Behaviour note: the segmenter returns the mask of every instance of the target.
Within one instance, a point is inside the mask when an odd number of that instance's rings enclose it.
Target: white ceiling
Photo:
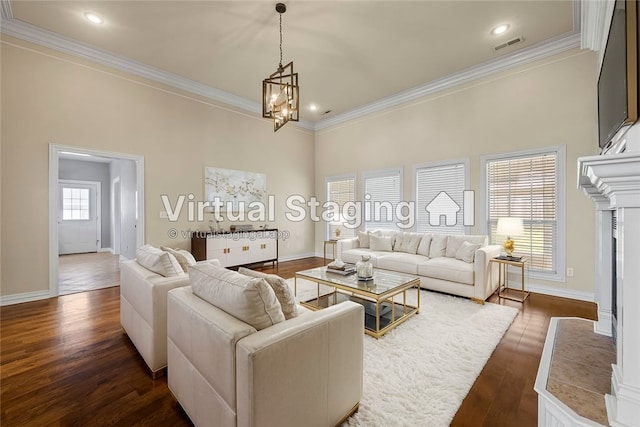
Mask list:
[[[283,16],[283,64],[292,60],[300,78],[301,118],[311,122],[317,122],[407,90],[526,49],[546,41],[559,39],[578,30],[574,24],[574,0],[495,1],[450,1],[287,1],[287,11]],[[279,62],[278,39],[278,15],[272,1],[23,1],[12,0],[10,4],[14,21],[24,22],[110,53],[148,65],[243,98],[257,104],[261,101],[262,80],[275,70]],[[492,47],[518,36],[524,37],[525,42],[495,52]],[[100,25],[91,24],[83,17],[86,11],[95,12],[106,21]],[[499,23],[509,23],[510,29],[501,36],[490,36],[490,30]],[[312,113],[307,108],[313,102],[320,110]]]

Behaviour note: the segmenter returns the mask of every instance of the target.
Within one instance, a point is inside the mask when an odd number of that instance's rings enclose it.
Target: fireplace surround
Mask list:
[[[595,298],[598,305],[598,321],[594,324],[595,332],[612,336],[612,320],[616,320],[615,330],[616,362],[612,367],[611,394],[606,396],[607,415],[612,426],[636,426],[640,417],[640,151],[627,153],[578,158],[578,186],[593,200],[596,211],[596,240],[595,277],[596,287]],[[616,301],[615,308],[616,312],[612,313],[614,294]],[[612,287],[614,281],[616,288],[614,293]],[[616,238],[612,238],[613,230]]]

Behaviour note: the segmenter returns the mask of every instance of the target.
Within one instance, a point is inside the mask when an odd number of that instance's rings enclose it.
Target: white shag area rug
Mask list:
[[[417,426],[432,427],[449,426],[463,400],[495,348],[519,311],[515,308],[489,303],[479,305],[467,299],[421,290],[421,305],[420,312],[378,340],[365,334],[364,345],[363,394],[358,413],[347,420],[344,426]],[[315,295],[316,284],[298,278],[298,295]],[[408,303],[415,304],[417,298],[415,289],[408,292]],[[293,279],[289,279],[289,283],[293,288]]]

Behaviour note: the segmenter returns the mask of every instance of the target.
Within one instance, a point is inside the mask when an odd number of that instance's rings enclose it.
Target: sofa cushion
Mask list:
[[[372,233],[369,237],[370,249],[373,251],[387,251],[391,252],[393,249],[393,244],[392,237],[388,236],[380,236]]]
[[[438,257],[440,258],[435,258],[418,265],[418,275],[444,280],[472,285],[474,284],[474,275],[473,264],[459,260],[445,257]]]
[[[357,231],[357,236],[359,244],[359,247],[364,248],[369,248],[369,232]]]
[[[161,246],[160,249],[169,253],[174,256],[180,265],[184,272],[188,272],[188,267],[196,264],[196,260],[191,253],[183,249],[174,249],[167,247]]]
[[[148,245],[142,245],[136,252],[136,261],[142,266],[153,272],[166,277],[181,275],[185,273],[181,266],[173,255],[158,248]]]
[[[234,271],[204,263],[189,267],[189,279],[194,294],[231,315],[259,330],[284,321],[285,317],[273,290],[263,278],[251,278]]]
[[[426,261],[428,259],[421,255],[393,252],[394,253],[385,254],[380,256],[377,261],[377,267],[383,269],[399,272],[417,275],[418,273],[418,265]]]
[[[482,246],[479,244],[473,244],[469,242],[465,241],[461,245],[456,254],[456,259],[469,263],[473,263],[475,258],[475,254],[476,250]]]
[[[242,267],[239,267],[238,272],[250,277],[263,278],[272,288],[281,307],[286,320],[297,316],[297,305],[293,293],[285,280],[279,276],[274,274],[268,274]]]
[[[418,233],[401,232],[396,235],[396,242],[393,248],[394,251],[400,252],[404,252],[410,254],[416,254],[419,245],[421,241],[423,235]]]
[[[371,257],[370,260],[375,268],[377,265],[377,258],[387,253],[388,252],[375,252],[370,249],[364,248],[357,248],[355,249],[351,249],[344,251],[341,255],[341,259],[343,262],[350,263],[354,264],[362,259],[362,255],[368,255]]]
[[[429,253],[429,257],[432,258],[443,257],[446,255],[447,235],[442,235],[436,234],[432,236],[432,238]]]
[[[416,253],[424,256],[429,257],[430,248],[432,239],[432,234],[428,233],[427,233],[422,236],[422,237]]]

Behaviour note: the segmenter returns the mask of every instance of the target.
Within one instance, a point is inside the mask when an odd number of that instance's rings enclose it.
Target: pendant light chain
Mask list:
[[[283,69],[282,62],[283,55],[282,44],[283,37],[282,32],[282,13],[279,13],[279,30],[280,42],[279,47],[280,51],[280,55],[279,70]]]

